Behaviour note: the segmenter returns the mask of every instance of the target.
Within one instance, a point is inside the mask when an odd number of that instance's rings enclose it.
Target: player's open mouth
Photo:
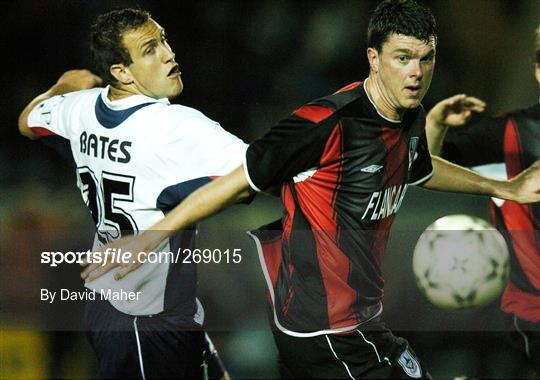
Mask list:
[[[416,85],[418,86],[406,86],[405,88],[405,92],[410,95],[412,96],[416,96],[419,94],[421,87],[422,86]]]
[[[169,72],[167,76],[170,78],[174,78],[178,77],[181,73],[178,64],[176,64]]]

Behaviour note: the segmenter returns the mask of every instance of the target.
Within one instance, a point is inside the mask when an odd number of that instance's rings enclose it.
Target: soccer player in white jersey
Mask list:
[[[123,235],[141,232],[161,219],[166,212],[197,188],[210,181],[213,177],[225,175],[242,162],[247,145],[193,108],[170,104],[168,99],[179,95],[183,88],[180,71],[173,52],[166,39],[164,30],[146,11],[125,9],[101,15],[92,29],[91,48],[98,73],[108,85],[103,88],[95,88],[102,83],[100,78],[86,70],[67,71],[48,91],[32,100],[19,116],[19,131],[31,139],[57,135],[69,143],[77,173],[77,184],[97,226],[93,251]],[[194,264],[184,264],[180,261],[162,260],[119,282],[109,275],[87,284],[98,296],[87,304],[86,321],[90,341],[98,356],[101,378],[201,378],[205,341],[202,306],[195,297],[196,271]],[[194,244],[195,228],[191,227],[167,241],[161,250],[175,252],[178,247],[187,248]],[[111,294],[135,294],[137,297],[110,297]]]

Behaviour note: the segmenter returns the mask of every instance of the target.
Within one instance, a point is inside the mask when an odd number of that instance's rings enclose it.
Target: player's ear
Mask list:
[[[370,71],[374,73],[377,73],[379,68],[379,53],[375,48],[369,47],[368,46],[367,52],[367,56],[370,67]]]
[[[115,64],[110,67],[110,72],[113,77],[119,82],[125,85],[128,85],[134,82],[132,75],[125,65],[121,64]]]
[[[540,63],[536,63],[535,70],[535,74],[537,81],[539,84],[540,86]]]

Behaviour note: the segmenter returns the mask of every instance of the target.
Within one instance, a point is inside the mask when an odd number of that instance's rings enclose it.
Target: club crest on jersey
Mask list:
[[[421,369],[419,364],[417,360],[407,348],[401,355],[398,360],[398,362],[401,366],[406,374],[413,378],[421,378]]]
[[[418,144],[419,138],[420,137],[411,137],[410,141],[409,142],[409,169],[411,168],[412,164],[413,163],[417,156],[417,152],[416,152]]]

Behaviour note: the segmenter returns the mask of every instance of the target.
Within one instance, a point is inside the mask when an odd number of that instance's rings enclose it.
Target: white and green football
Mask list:
[[[488,223],[482,219],[467,215],[450,215],[441,218],[432,223],[421,235],[414,250],[413,261],[413,269],[418,286],[428,299],[437,306],[446,309],[458,310],[482,307],[494,301],[501,293],[507,281],[509,268],[508,250],[503,236]]]

